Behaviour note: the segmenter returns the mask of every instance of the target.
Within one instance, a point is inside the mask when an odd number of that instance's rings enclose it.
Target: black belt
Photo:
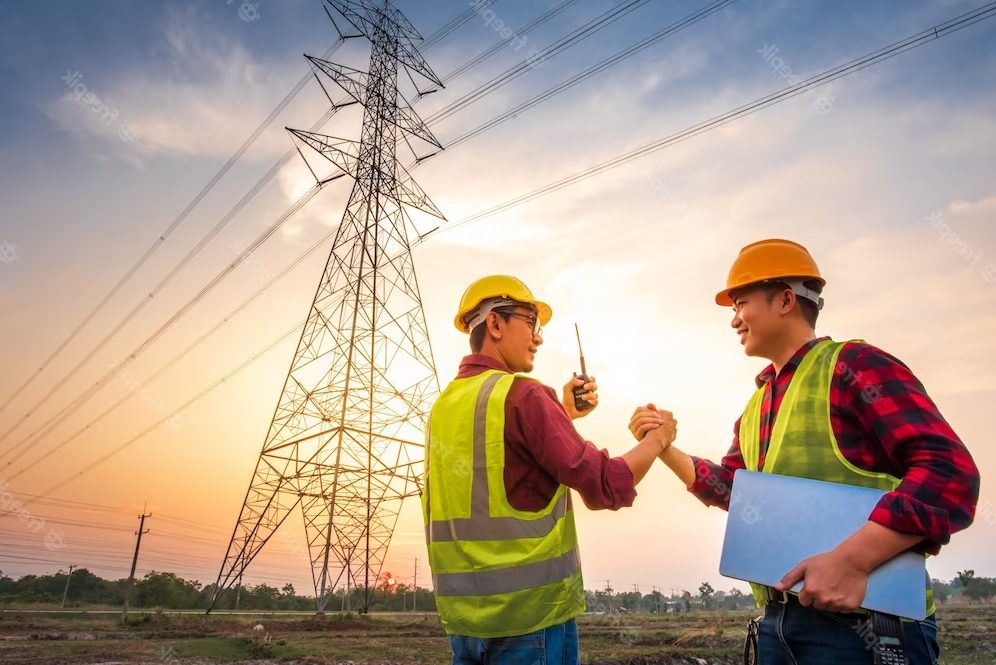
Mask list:
[[[852,619],[858,625],[867,623],[868,634],[873,638],[869,648],[873,651],[876,665],[904,665],[909,662],[905,657],[905,642],[901,620],[897,617],[877,612],[860,611],[849,615],[841,615],[845,618]],[[771,587],[765,587],[768,606],[793,604],[801,606],[797,595],[777,590]],[[748,630],[747,644],[745,644],[744,663],[755,663],[758,661],[749,659],[752,649],[756,660],[758,627],[753,621]]]
[[[799,599],[797,594],[783,591],[779,591],[772,587],[765,586],[765,590],[767,595],[767,604],[778,604],[785,605],[789,604],[800,605]],[[853,615],[855,619],[867,619],[868,613],[865,609],[861,609],[849,614]],[[816,608],[811,608],[817,611]]]

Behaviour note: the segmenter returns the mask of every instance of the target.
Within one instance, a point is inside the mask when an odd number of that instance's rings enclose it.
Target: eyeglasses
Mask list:
[[[521,313],[512,311],[503,311],[500,313],[510,316],[522,319],[532,328],[533,335],[542,337],[542,326],[538,317],[534,315]]]

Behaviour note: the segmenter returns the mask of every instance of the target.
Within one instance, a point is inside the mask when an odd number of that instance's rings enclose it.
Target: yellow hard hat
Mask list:
[[[748,285],[785,278],[797,278],[801,280],[818,280],[821,286],[826,284],[820,273],[815,261],[806,248],[797,243],[782,239],[765,239],[743,247],[728,274],[726,289],[718,293],[715,298],[716,303],[723,306],[732,306],[731,291]],[[819,295],[812,291],[813,295],[803,294],[812,299],[819,299]],[[798,291],[793,284],[793,290]]]
[[[552,310],[546,303],[536,300],[527,286],[520,280],[514,277],[506,275],[493,275],[477,279],[466,289],[462,297],[459,309],[454,321],[456,328],[462,332],[469,333],[467,322],[468,315],[473,313],[484,302],[489,300],[506,299],[509,305],[518,303],[532,305],[536,310],[541,325],[546,325],[552,317]]]

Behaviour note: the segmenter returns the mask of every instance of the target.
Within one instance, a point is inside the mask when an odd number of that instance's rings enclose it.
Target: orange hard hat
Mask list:
[[[728,275],[726,288],[718,293],[715,298],[716,303],[722,306],[729,306],[733,305],[730,295],[731,291],[749,285],[784,279],[797,278],[801,280],[816,280],[823,286],[825,282],[815,261],[806,248],[797,243],[782,239],[767,239],[750,244],[742,249],[733,264]]]
[[[468,320],[472,314],[476,314],[483,303],[487,303],[492,307],[519,304],[531,305],[535,309],[541,325],[546,325],[552,317],[552,311],[549,305],[534,298],[533,294],[521,280],[507,275],[491,275],[477,280],[465,290],[454,323],[458,330],[465,333],[469,332]]]

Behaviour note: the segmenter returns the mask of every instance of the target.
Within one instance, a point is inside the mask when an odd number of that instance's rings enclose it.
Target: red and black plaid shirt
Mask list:
[[[854,465],[864,470],[888,473],[903,480],[896,490],[884,495],[868,519],[901,533],[921,535],[926,539],[915,549],[935,555],[950,539],[951,534],[968,526],[973,520],[979,493],[979,472],[971,456],[912,372],[896,358],[869,344],[848,342],[840,352],[830,390],[830,421],[843,456]],[[745,468],[739,440],[740,419],[734,427],[734,441],[720,465],[693,456],[697,478],[689,490],[705,503],[727,509],[734,470]],[[757,386],[765,388],[761,409],[759,468],[763,467],[773,423],[792,376],[808,350],[827,337],[811,341],[799,349],[778,375],[770,365],[756,379]]]

